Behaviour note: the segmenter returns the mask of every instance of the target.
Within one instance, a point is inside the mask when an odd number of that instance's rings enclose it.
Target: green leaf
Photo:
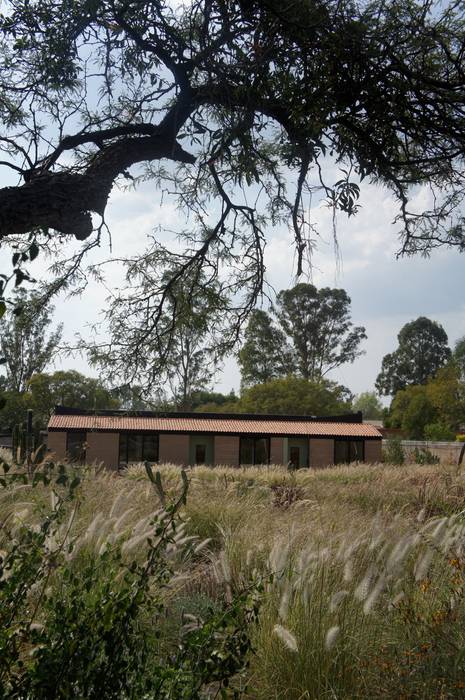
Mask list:
[[[38,256],[39,252],[39,246],[38,246],[36,241],[33,241],[29,249],[29,254],[31,262],[32,261]]]
[[[155,483],[155,479],[152,468],[149,462],[145,461],[147,462],[144,463],[147,474],[149,478],[152,483]]]

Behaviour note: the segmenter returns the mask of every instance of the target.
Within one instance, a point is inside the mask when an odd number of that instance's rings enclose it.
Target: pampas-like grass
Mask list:
[[[297,641],[294,635],[287,629],[280,624],[276,624],[273,629],[274,632],[291,652],[297,652],[298,648]]]
[[[336,625],[332,627],[327,631],[325,639],[325,647],[328,651],[332,649],[336,642],[340,632],[340,627]]]
[[[291,475],[282,467],[240,469],[196,467],[189,471],[190,487],[181,522],[167,552],[175,575],[163,594],[173,604],[196,614],[198,602],[206,606],[230,600],[233,593],[247,588],[253,578],[263,583],[258,621],[250,627],[255,653],[250,656],[249,697],[255,700],[339,697],[399,697],[411,690],[396,668],[390,679],[395,690],[381,686],[391,671],[373,666],[373,658],[386,659],[391,648],[427,643],[428,624],[449,638],[453,634],[458,648],[465,646],[459,627],[439,608],[443,600],[462,626],[464,605],[461,577],[465,577],[465,520],[459,495],[465,488],[465,473],[443,467],[406,465],[402,467],[352,465],[322,470],[301,470]],[[74,516],[66,516],[49,547],[60,547],[69,529],[64,555],[78,568],[82,557],[94,557],[111,546],[121,546],[124,560],[145,562],[148,553],[147,538],[153,535],[153,522],[166,516],[141,464],[118,476],[86,470]],[[28,485],[26,493],[19,487],[0,492],[0,515],[6,531],[0,531],[0,547],[8,549],[5,533],[13,529],[14,513],[22,517],[17,529],[38,523],[38,513],[51,507],[50,491],[42,486],[32,490]],[[303,493],[298,510],[274,508],[272,486],[296,485]],[[179,466],[158,465],[168,498],[177,494],[181,483]],[[421,628],[424,639],[415,637],[418,618],[430,621]],[[419,493],[419,486],[428,478],[435,487]],[[422,510],[418,513],[420,494]]]

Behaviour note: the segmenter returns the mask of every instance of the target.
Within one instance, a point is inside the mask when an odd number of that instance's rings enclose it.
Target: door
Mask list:
[[[206,445],[204,444],[196,444],[195,449],[195,464],[197,465],[201,465],[206,464]]]
[[[289,450],[289,457],[290,467],[293,469],[298,469],[300,466],[300,447],[296,446],[291,446]]]

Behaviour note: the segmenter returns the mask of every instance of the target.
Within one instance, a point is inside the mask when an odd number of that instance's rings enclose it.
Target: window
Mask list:
[[[240,438],[240,464],[254,464],[254,438]]]
[[[86,432],[67,432],[67,454],[69,459],[74,462],[85,463],[86,455],[86,441],[87,437]]]
[[[121,433],[119,443],[119,464],[123,463],[127,464],[133,462],[140,462],[145,461],[154,462],[158,462],[158,434]]]
[[[204,444],[197,444],[195,447],[195,464],[197,465],[201,465],[206,464],[206,445]]]
[[[248,465],[267,464],[269,461],[269,437],[240,437],[240,465]]]
[[[335,440],[334,445],[334,460],[335,464],[346,463],[357,461],[363,461],[364,457],[364,440]]]
[[[289,459],[290,465],[292,469],[298,469],[300,465],[300,447],[296,446],[291,446],[289,450]]]

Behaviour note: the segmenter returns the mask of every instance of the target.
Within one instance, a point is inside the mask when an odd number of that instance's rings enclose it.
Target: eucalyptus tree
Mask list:
[[[239,364],[241,372],[241,385],[245,387],[266,382],[280,377],[284,377],[293,373],[294,369],[293,355],[286,336],[281,329],[274,324],[270,315],[265,310],[257,309],[251,313],[244,335],[244,342],[238,354]]]
[[[391,191],[399,205],[395,228],[401,239],[400,253],[427,253],[441,244],[464,251],[465,239],[460,204],[464,195],[463,162],[465,144],[464,4],[453,0],[433,5],[430,0],[376,0],[357,3],[349,0],[194,0],[184,3],[149,0],[13,0],[0,18],[2,44],[0,59],[1,168],[9,186],[0,189],[0,239],[3,247],[14,244],[13,267],[1,282],[1,295],[10,276],[18,283],[31,274],[28,263],[45,249],[56,258],[48,294],[70,286],[87,284],[86,253],[104,240],[106,208],[112,188],[146,179],[190,213],[189,225],[177,231],[183,252],[173,268],[169,254],[146,301],[149,319],[163,319],[168,298],[163,287],[181,279],[201,265],[210,267],[233,301],[227,329],[240,328],[263,291],[265,231],[268,223],[288,222],[294,234],[298,276],[302,271],[315,238],[305,214],[308,194],[316,191],[335,209],[354,216],[363,198],[362,180],[380,183]],[[425,184],[433,190],[432,206],[418,211],[411,199],[412,187]],[[134,350],[127,344],[128,362]]]
[[[392,353],[387,354],[383,357],[381,370],[376,380],[376,388],[380,394],[393,395],[411,385],[422,385],[435,376],[438,370],[446,364],[451,358],[452,354],[448,344],[448,337],[442,325],[425,317],[420,317],[403,326],[398,335],[398,348]]]
[[[25,289],[21,288],[15,291],[13,298],[16,313],[7,316],[2,323],[0,335],[0,354],[5,372],[4,390],[19,393],[26,391],[28,382],[34,374],[41,373],[53,360],[62,336],[62,325],[52,328],[52,307],[43,307],[37,293],[27,293]]]
[[[455,345],[453,354],[453,358],[458,368],[463,379],[465,379],[465,335],[457,340]]]
[[[301,283],[288,290],[283,290],[277,295],[275,312],[280,325],[291,342],[295,366],[295,373],[307,380],[319,381],[329,372],[346,363],[352,362],[364,352],[360,348],[360,344],[366,337],[365,328],[361,326],[354,326],[350,317],[350,298],[343,289],[317,288],[310,284]]]

